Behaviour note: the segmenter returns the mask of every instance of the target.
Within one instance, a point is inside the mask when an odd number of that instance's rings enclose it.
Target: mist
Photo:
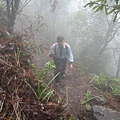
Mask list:
[[[29,35],[34,35],[34,37],[30,39],[37,45],[42,45],[49,46],[46,48],[49,48],[52,44],[56,42],[56,40],[57,36],[61,35],[65,37],[65,41],[70,44],[71,47],[74,55],[75,61],[77,62],[87,71],[94,73],[94,72],[98,74],[103,73],[108,74],[114,76],[116,73],[118,63],[117,61],[119,54],[118,52],[115,52],[117,48],[116,43],[118,46],[119,40],[119,26],[117,22],[115,24],[111,24],[112,19],[113,15],[107,16],[104,11],[99,12],[95,13],[88,7],[85,8],[84,5],[89,1],[73,0],[64,0],[60,1],[56,4],[55,9],[52,8],[53,2],[53,1],[44,0],[38,1],[40,0],[31,0],[24,8],[22,12],[17,16],[15,27],[16,30],[23,33],[24,33],[26,30]],[[105,39],[111,39],[111,41],[104,50],[100,49],[100,45],[105,44],[103,44]]]
[[[29,120],[36,120],[40,119],[45,120],[88,120],[119,119],[120,113],[120,0],[46,0],[0,0],[0,91],[1,95],[0,100],[0,119]]]

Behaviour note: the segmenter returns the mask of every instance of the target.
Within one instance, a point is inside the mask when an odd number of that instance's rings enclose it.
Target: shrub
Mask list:
[[[94,82],[92,83],[97,87],[101,88],[103,90],[110,90],[110,92],[111,92],[113,96],[120,96],[120,78],[111,78],[105,75],[102,74],[98,76],[98,74],[97,76],[96,74],[90,82]]]

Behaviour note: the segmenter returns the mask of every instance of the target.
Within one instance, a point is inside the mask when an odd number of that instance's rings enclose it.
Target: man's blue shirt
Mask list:
[[[56,43],[51,46],[50,53],[53,53],[56,58],[64,59],[67,58],[69,62],[69,63],[73,63],[75,61],[73,60],[73,55],[71,50],[71,47],[69,46],[69,44],[66,43],[63,44],[62,49],[60,48],[60,46],[58,45],[58,43]],[[61,51],[61,50],[63,50]],[[61,49],[61,50],[60,50]]]

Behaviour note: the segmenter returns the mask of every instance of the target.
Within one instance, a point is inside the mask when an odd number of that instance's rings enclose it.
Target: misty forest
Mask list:
[[[0,0],[0,120],[120,120],[120,38],[120,0]],[[54,57],[58,52],[61,56],[64,54],[66,58]]]

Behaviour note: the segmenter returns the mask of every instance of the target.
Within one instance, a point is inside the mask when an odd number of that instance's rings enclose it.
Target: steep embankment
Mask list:
[[[9,119],[16,120],[53,120],[66,119],[69,117],[67,113],[65,111],[64,112],[65,108],[63,101],[60,101],[59,98],[55,92],[50,88],[42,81],[41,80],[41,75],[43,76],[39,71],[38,69],[34,67],[31,60],[32,56],[31,54],[31,50],[29,46],[31,46],[27,41],[23,41],[21,36],[11,36],[7,37],[5,36],[3,37],[1,32],[0,41],[0,120],[11,120]]]

